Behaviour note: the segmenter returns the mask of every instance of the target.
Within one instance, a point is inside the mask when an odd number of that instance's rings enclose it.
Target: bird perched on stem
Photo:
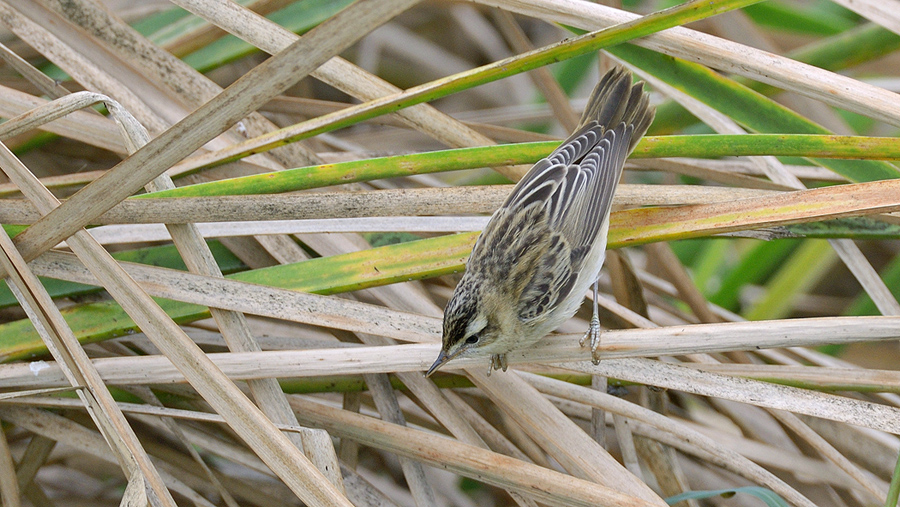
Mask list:
[[[593,361],[597,363],[600,329],[596,297],[598,276],[605,257],[611,203],[627,157],[650,125],[655,113],[641,84],[632,84],[631,72],[615,67],[605,74],[592,93],[577,130],[550,155],[536,163],[518,183],[502,206],[495,212],[474,246],[463,275],[444,311],[442,348],[437,359],[427,372],[426,377],[454,358],[491,356],[491,369],[507,369],[506,354],[513,349],[531,346],[575,314],[592,284],[594,292],[593,317],[581,345],[590,337]]]

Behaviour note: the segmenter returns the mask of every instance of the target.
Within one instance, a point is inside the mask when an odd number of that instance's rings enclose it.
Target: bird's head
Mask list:
[[[478,286],[472,283],[464,277],[454,292],[444,311],[443,326],[442,347],[438,357],[426,373],[427,377],[451,360],[460,357],[484,356],[496,353],[492,346],[500,339],[501,329],[494,321],[493,314],[484,300]]]

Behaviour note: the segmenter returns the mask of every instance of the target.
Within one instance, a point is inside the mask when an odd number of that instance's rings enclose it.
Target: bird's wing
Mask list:
[[[573,271],[573,267],[570,261],[572,250],[562,235],[556,232],[549,231],[545,237],[549,236],[550,240],[536,264],[539,268],[532,271],[531,276],[521,293],[517,307],[517,314],[519,319],[524,322],[532,321],[543,317],[556,307],[558,302],[565,299],[570,292],[577,278],[577,273]]]
[[[514,241],[525,254],[519,269],[513,268],[517,275],[528,274],[527,283],[505,283],[519,290],[518,316],[524,321],[543,318],[570,294],[586,264],[592,253],[606,245],[599,237],[610,211],[613,195],[624,166],[624,161],[653,119],[653,111],[641,84],[632,85],[631,74],[619,67],[610,71],[600,81],[592,93],[577,130],[548,157],[538,162],[517,185],[497,214],[507,217],[530,217],[530,223],[521,220],[516,232],[530,241]],[[503,220],[504,225],[496,228],[509,230],[511,220]],[[485,242],[497,251],[497,244]]]
[[[544,246],[539,259],[535,259],[532,278],[525,286],[518,301],[518,317],[524,321],[539,319],[569,295],[592,248],[602,248],[598,241],[603,222],[608,219],[614,192],[620,177],[631,139],[632,127],[623,124],[604,132],[602,127],[595,123],[584,128],[547,158],[541,167],[546,167],[538,182],[521,186],[532,190],[518,194],[522,200],[509,203],[509,209],[516,209],[523,201],[528,206],[541,206],[546,216],[544,237],[550,238]]]
[[[566,152],[555,153],[552,157],[559,157],[562,164],[567,164],[565,175],[548,201],[550,227],[555,231],[559,231],[576,250],[594,245],[603,222],[609,214],[615,190],[620,179],[634,128],[620,124],[614,128],[607,130],[598,136],[596,128],[587,132],[580,138],[572,140],[592,146],[581,158],[570,162]]]

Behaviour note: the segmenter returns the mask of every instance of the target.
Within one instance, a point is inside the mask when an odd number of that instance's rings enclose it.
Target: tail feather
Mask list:
[[[607,129],[614,128],[621,123],[634,126],[629,149],[629,154],[649,127],[655,115],[655,108],[650,106],[648,96],[643,90],[643,83],[632,84],[632,76],[631,72],[621,67],[615,67],[605,74],[593,91],[581,119],[581,126],[575,133],[581,133],[585,127],[595,122]]]

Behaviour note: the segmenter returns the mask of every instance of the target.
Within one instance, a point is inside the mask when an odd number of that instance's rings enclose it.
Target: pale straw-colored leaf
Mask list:
[[[556,81],[548,68],[541,67],[529,73],[529,75],[540,90],[547,102],[551,107],[558,121],[567,132],[574,132],[578,125],[579,117],[573,110],[565,93]],[[504,11],[497,11],[494,19],[512,48],[518,53],[525,53],[536,49],[512,15]]]
[[[512,418],[522,425],[523,430],[574,476],[608,484],[645,499],[654,504],[658,503],[657,497],[643,482],[639,481],[617,462],[595,441],[542,397],[521,379],[513,375],[499,376],[489,379],[486,374],[475,369],[469,369],[466,374],[479,388],[487,393]]]
[[[716,464],[775,490],[799,505],[808,505],[812,503],[775,476],[750,461],[736,452],[726,448],[715,440],[697,432],[669,418],[657,413],[608,394],[532,374],[523,374],[524,378],[542,392],[592,406],[601,407],[605,410],[628,418],[635,423],[647,425],[673,436],[675,440],[690,444],[683,447],[690,447],[693,454],[703,453],[706,459],[712,459]]]
[[[42,394],[53,394],[57,393],[70,392],[79,388],[80,387],[62,387],[58,388],[40,389],[9,392],[0,394],[0,400],[3,400],[21,397],[41,395]]]
[[[348,192],[328,192],[234,196],[129,199],[118,204],[95,219],[94,224],[187,223],[249,221],[277,221],[318,219],[491,213],[502,204],[512,187],[507,185],[484,186],[394,189]],[[614,202],[615,206],[671,206],[730,201],[773,194],[769,191],[745,188],[709,187],[686,185],[626,185],[619,186]],[[0,221],[11,224],[32,224],[41,216],[28,201],[8,199],[0,201]]]
[[[878,503],[883,503],[887,494],[888,484],[866,473],[839,452],[824,439],[797,417],[789,412],[775,410],[770,412],[784,425],[814,449],[824,458],[833,463],[848,476],[862,487],[869,495],[871,501]]]
[[[81,249],[86,245],[83,244],[81,245],[76,245],[76,248]],[[73,241],[77,238],[74,238],[69,241]],[[302,493],[301,494],[300,492],[301,496],[303,496]],[[122,295],[121,292],[120,295]]]
[[[56,441],[41,435],[34,435],[25,450],[17,466],[17,480],[20,491],[26,491],[35,487],[34,480],[38,471],[46,462],[57,443]]]
[[[140,507],[148,504],[148,499],[146,493],[146,488],[143,477],[135,470],[129,478],[126,488],[120,503],[120,507]]]
[[[93,146],[124,154],[126,150],[115,123],[98,115],[83,111],[72,112],[70,116],[38,127],[65,137],[81,141]],[[0,114],[7,118],[13,118],[46,104],[48,100],[0,85]]]
[[[291,396],[291,403],[302,423],[326,428],[336,436],[357,439],[368,445],[413,458],[424,463],[453,471],[501,487],[516,490],[543,503],[562,506],[583,505],[647,506],[653,504],[599,485],[476,447],[460,443],[437,434],[384,422],[372,417],[356,414],[297,396]],[[160,408],[122,403],[124,409],[139,413],[156,414],[209,422],[224,422],[219,415],[167,408]],[[21,421],[24,414],[38,414],[34,408],[0,407],[0,413],[13,413]],[[65,405],[67,400],[48,400],[51,405]],[[57,418],[48,413],[39,419]],[[286,430],[297,429],[281,426]],[[192,436],[197,433],[187,431]]]
[[[646,359],[636,358],[602,362],[597,366],[580,363],[565,363],[564,367],[587,373],[593,372],[612,377],[709,396],[720,397],[764,407],[790,411],[857,425],[892,433],[900,433],[900,410],[886,406],[839,396],[831,395],[751,380],[734,378],[722,375],[702,372]]]
[[[699,364],[690,366],[707,371],[793,385],[800,385],[811,388],[829,391],[844,390],[900,392],[900,374],[892,370],[884,370],[868,368],[837,367],[816,367],[796,365],[759,365],[737,364]]]
[[[405,427],[405,421],[394,391],[387,376],[383,374],[367,374],[365,377],[366,385],[372,393],[373,398],[383,421]],[[402,456],[400,462],[406,482],[417,505],[433,505],[435,501],[435,494],[428,482],[421,464]]]
[[[140,108],[134,109],[139,120],[154,133],[183,118],[194,108],[211,99],[221,91],[221,87],[180,60],[156,46],[110,12],[106,6],[95,0],[78,0],[63,2],[55,0],[43,0],[44,7],[80,28],[79,35],[83,33],[89,36],[71,37],[66,41],[71,48],[100,46],[105,53],[103,62],[97,60],[97,51],[88,52],[85,56],[108,70],[111,80],[91,87],[117,99],[124,90],[126,98],[129,90],[152,90],[134,97],[145,102],[146,107],[156,112],[159,118],[143,116]],[[252,157],[251,161],[274,170],[291,165],[318,163],[318,158],[300,143],[267,155]],[[251,112],[241,120],[241,125],[246,132],[256,135],[272,130],[275,126],[260,115]],[[208,146],[221,148],[242,138],[237,131],[228,131],[222,137],[211,141]],[[83,76],[80,69],[72,69],[62,66],[81,79],[92,80],[91,76]],[[133,102],[123,101],[124,105],[132,111]],[[164,90],[164,94],[155,94],[155,90]]]
[[[450,296],[455,277],[424,278],[406,282],[354,291],[346,296],[316,296],[208,276],[124,263],[123,267],[149,294],[173,300],[164,303],[175,319],[182,319],[180,309],[192,309],[191,320],[207,313],[186,303],[247,313],[247,325],[265,352],[210,354],[231,382],[241,379],[285,379],[289,387],[305,391],[338,391],[311,397],[293,395],[294,406],[306,424],[341,440],[341,456],[349,467],[356,467],[372,484],[349,487],[346,495],[356,506],[414,502],[407,487],[371,465],[371,457],[393,463],[392,453],[425,465],[448,466],[455,472],[509,491],[520,505],[551,504],[596,504],[602,501],[563,473],[547,475],[540,467],[592,472],[600,468],[594,455],[582,460],[577,452],[593,453],[594,444],[582,445],[582,431],[564,420],[585,428],[599,405],[612,414],[617,401],[621,412],[593,422],[598,426],[627,424],[630,431],[623,444],[634,440],[641,466],[660,478],[661,470],[642,443],[675,448],[692,487],[713,487],[745,480],[772,490],[794,505],[811,505],[793,487],[826,506],[830,497],[871,503],[871,496],[893,472],[899,443],[882,418],[900,404],[896,379],[889,369],[888,353],[868,353],[865,358],[853,355],[856,351],[885,350],[897,339],[897,321],[887,318],[792,319],[744,323],[740,314],[771,286],[769,275],[790,268],[802,271],[805,265],[820,269],[819,257],[808,257],[804,266],[789,247],[793,240],[762,243],[733,238],[672,243],[678,258],[658,256],[676,264],[667,276],[649,263],[644,246],[627,250],[635,266],[639,296],[647,301],[645,316],[603,294],[598,297],[605,325],[649,328],[605,331],[601,367],[617,368],[630,357],[664,357],[663,362],[642,361],[648,365],[647,372],[635,367],[621,367],[637,381],[673,386],[671,390],[656,392],[658,414],[573,384],[586,382],[596,371],[573,372],[559,368],[563,365],[589,368],[589,352],[576,345],[586,325],[583,312],[560,328],[560,333],[527,350],[510,353],[512,368],[528,378],[520,369],[565,377],[564,387],[573,389],[573,396],[559,397],[567,390],[555,386],[537,393],[498,379],[502,373],[481,379],[484,388],[460,387],[466,381],[453,374],[467,368],[484,378],[485,360],[457,360],[455,367],[431,380],[423,378],[420,371],[433,362],[440,333],[440,308]],[[300,262],[316,255],[325,257],[359,251],[355,257],[316,260],[308,266],[338,267],[344,259],[366,257],[376,263],[401,261],[386,254],[413,251],[419,243],[369,251],[369,243],[352,233],[322,231],[379,230],[412,230],[435,217],[454,221],[444,229],[479,228],[484,221],[467,224],[459,218],[490,214],[508,194],[509,187],[467,186],[487,172],[479,170],[368,181],[328,188],[327,192],[172,199],[124,199],[158,174],[155,169],[129,183],[131,190],[109,198],[105,215],[74,204],[68,212],[82,215],[93,225],[217,223],[221,229],[207,234],[248,234],[220,238],[220,242],[250,268]],[[863,223],[869,235],[880,220],[895,227],[897,218],[887,214],[897,202],[891,183],[871,194],[872,187],[858,187],[820,168],[780,165],[770,158],[757,165],[744,159],[699,160],[679,159],[635,159],[627,169],[641,168],[642,173],[626,173],[630,182],[676,183],[683,174],[703,181],[691,186],[620,186],[615,205],[646,208],[615,213],[614,246],[621,246],[623,240],[658,241],[666,235],[662,228],[683,229],[673,237],[714,234],[729,230],[742,235],[763,224],[817,221],[833,217],[876,214],[875,219],[837,220],[820,226],[824,234],[860,235],[850,228]],[[895,111],[869,100],[873,88],[839,76],[875,75],[868,83],[891,86],[890,70],[857,64],[895,52],[897,43],[887,32],[840,13],[815,19],[818,9],[806,6],[784,6],[785,18],[797,22],[797,27],[771,29],[763,24],[760,12],[739,13],[696,26],[713,30],[733,42],[677,28],[635,42],[668,46],[673,54],[693,54],[692,60],[709,60],[715,69],[733,70],[813,95],[824,95],[830,104],[844,107],[859,112],[882,109],[882,116],[896,116]],[[11,2],[20,18],[9,18],[21,39],[77,79],[72,85],[106,93],[145,103],[135,110],[139,118],[148,109],[160,117],[161,130],[217,94],[220,89],[132,29],[97,0]],[[184,427],[184,434],[208,462],[237,502],[258,505],[290,505],[297,500],[242,440],[225,427],[221,416],[143,406],[130,408],[148,447],[182,483],[163,473],[168,486],[190,501],[205,506],[217,494],[212,481],[176,444],[160,445],[173,437],[159,418],[172,415],[197,421]],[[462,69],[479,64],[477,59],[497,60],[510,56],[495,45],[503,42],[496,27],[483,21],[495,13],[481,6],[446,6],[434,4],[397,19],[391,28],[343,55],[365,65],[375,65],[403,87],[428,80],[446,59]],[[62,311],[87,340],[104,340],[85,346],[103,379],[134,393],[149,384],[186,406],[198,393],[143,332],[105,341],[103,332],[131,329],[130,321],[114,327],[98,310],[111,309],[123,316],[113,302],[81,305]],[[447,145],[488,144],[429,106],[420,105],[403,110],[392,118],[380,118],[302,143],[319,151],[310,155],[320,160],[297,165],[318,165],[314,170],[331,170],[321,164],[433,149],[434,140]],[[17,149],[30,150],[25,159],[47,186],[53,186],[61,195],[98,178],[99,171],[61,174],[87,165],[86,169],[106,169],[124,149],[112,121],[81,111],[42,126],[69,139],[56,141],[27,132],[9,143]],[[782,305],[794,315],[834,315],[848,307],[856,311],[873,311],[871,305],[849,304],[849,300],[868,291],[881,311],[892,314],[890,289],[897,272],[890,243],[878,240],[862,243],[844,258],[859,261],[848,263],[865,288],[843,283],[842,271],[807,270],[802,293],[792,304],[770,297],[772,306]],[[500,141],[548,140],[559,136],[529,133],[513,127],[544,125],[554,120],[549,106],[530,104],[512,88],[496,107],[476,111],[464,100],[475,95],[488,96],[482,90],[472,89],[436,103],[459,119],[495,123],[467,125]],[[79,400],[34,396],[68,385],[56,362],[28,361],[0,366],[0,386],[11,395],[2,397],[3,411],[21,403],[56,410],[75,421],[86,421]],[[262,48],[274,54],[299,38],[272,22],[248,13],[250,8],[266,13],[292,2],[282,0],[257,2],[240,0],[247,9],[230,2],[189,0],[195,10]],[[275,97],[259,109],[281,126],[355,107],[346,99],[318,100],[324,88],[307,80],[290,90],[291,97]],[[363,102],[402,92],[344,60],[332,59],[313,74]],[[622,11],[558,0],[523,0],[514,8],[528,16],[590,28],[599,27],[595,14],[610,13],[610,23],[627,16]],[[275,170],[292,165],[284,146],[267,154],[188,175],[179,181],[186,184]],[[64,443],[79,433],[59,430],[50,422],[58,418],[49,412],[3,415],[14,456],[24,451],[23,435],[46,433]],[[399,399],[397,415],[407,422],[404,428],[376,421],[372,395],[362,391],[362,374],[390,375],[396,389],[409,389]],[[46,252],[28,266],[37,275],[104,286],[72,253]],[[805,117],[842,133],[848,124],[825,104],[793,93],[779,95],[778,100]],[[99,478],[109,466],[79,467],[91,455],[80,447],[62,445],[49,473],[84,472],[91,479]],[[808,444],[796,445],[781,424],[755,403],[771,403],[796,413],[806,426],[799,429],[804,439],[832,461],[811,457]],[[37,208],[23,200],[0,201],[0,223],[36,224],[50,232]],[[219,324],[207,319],[185,324],[185,332],[209,353],[226,350]],[[240,125],[205,146],[226,147],[229,142],[270,132],[273,124],[247,112],[240,120]],[[47,102],[32,96],[17,96],[0,89],[0,115],[10,118]],[[33,438],[22,461],[31,478],[45,462],[53,442],[42,436]],[[519,17],[528,37],[538,45],[558,40],[564,32],[559,26]],[[55,83],[37,74],[27,65],[20,67],[30,84],[22,85],[17,76],[4,78],[4,84],[23,89],[38,89],[52,97],[61,91]],[[474,233],[425,240],[421,246],[454,242],[453,267],[443,271],[459,270],[475,237]],[[426,472],[438,505],[445,501],[474,505],[442,477]],[[573,78],[577,73],[561,75],[560,81],[580,96],[590,85],[596,70],[573,60],[556,67],[587,72],[588,79]],[[60,307],[93,300],[78,295],[91,290],[46,280]],[[209,73],[219,82],[230,82],[266,56],[242,58]],[[484,465],[467,461],[465,456],[492,458],[484,446],[519,459],[484,470]],[[844,345],[841,357],[865,361],[865,369],[807,348],[831,343]],[[847,117],[867,135],[893,136],[893,126]],[[208,44],[216,27],[210,24],[206,30],[185,32],[179,44],[197,33],[194,48]],[[828,420],[848,402],[851,409],[864,408],[875,402],[872,422],[850,411]],[[56,492],[41,476],[35,486],[21,489],[34,504],[43,489]],[[673,133],[694,120],[685,115],[676,119],[674,126],[662,121],[652,127]],[[799,178],[808,185],[826,187],[810,192],[780,192]],[[12,38],[8,46],[32,62],[40,61],[33,51]],[[501,490],[484,489],[476,493],[479,504],[506,497]],[[811,29],[802,39],[812,44],[785,54],[779,49],[796,45],[793,33]],[[690,325],[698,319],[686,310],[689,306],[706,320],[720,319],[736,322],[712,325]],[[679,114],[670,102],[661,107],[657,120],[670,120]],[[407,41],[429,41],[428,61]],[[112,455],[95,430],[92,438],[108,463]],[[129,239],[117,233],[110,243],[167,236],[136,235]],[[234,279],[264,280],[264,272],[235,274]],[[533,475],[523,479],[521,461],[533,460]],[[99,196],[118,191],[116,180],[109,180],[105,192],[88,188]],[[361,476],[343,468],[344,480],[359,485]],[[257,234],[265,228],[271,232],[302,232],[293,237]],[[205,20],[185,20],[167,26],[170,31]],[[571,431],[549,431],[538,426],[546,419],[552,428],[572,427]],[[374,232],[365,237],[371,241],[387,241],[390,236]],[[776,53],[802,59],[825,71],[780,57]],[[1,185],[3,196],[18,192],[14,184]],[[854,393],[845,399],[826,392],[845,389]],[[774,238],[770,228],[752,233],[759,238]],[[611,285],[608,275],[601,276],[601,289],[606,293]],[[3,325],[9,330],[27,326],[24,320]],[[483,449],[475,456],[457,440]],[[684,485],[658,490],[667,495],[685,489]],[[667,365],[672,357],[700,362]],[[354,332],[364,346],[334,341],[352,339]],[[630,400],[647,391],[628,387]],[[766,47],[770,55],[735,43]],[[741,287],[739,295],[724,294],[723,288]],[[852,459],[853,465],[842,464],[843,471],[831,462]],[[11,307],[3,313],[15,319],[19,310]],[[719,147],[743,142],[732,136]],[[156,162],[152,156],[129,170]],[[276,428],[303,432],[297,424]],[[576,98],[571,103],[576,112],[584,103]],[[696,369],[702,374],[695,380],[686,372]],[[435,436],[434,432],[449,433],[456,440]],[[550,483],[553,492],[534,492]],[[30,258],[51,245],[47,243],[25,258]],[[382,397],[395,395],[382,384]],[[18,119],[0,129],[24,125]],[[221,163],[224,150],[209,159]],[[697,145],[717,138],[696,137]],[[25,250],[29,247],[31,232],[25,232]],[[711,364],[712,359],[743,362]],[[690,142],[690,135],[668,141]],[[559,382],[540,377],[536,384]],[[136,259],[144,249],[126,253]],[[168,249],[147,249],[153,256]],[[855,49],[841,54],[841,44]],[[119,496],[127,483],[117,482]],[[634,466],[634,453],[627,453],[629,463]],[[880,286],[876,269],[887,283]],[[232,188],[244,190],[241,179]],[[503,412],[497,406],[517,405]],[[689,109],[712,123],[696,108]],[[24,61],[7,54],[19,66]],[[358,493],[373,493],[366,501]],[[166,13],[167,23],[178,14]],[[665,140],[651,137],[644,144]],[[62,27],[53,30],[44,20]],[[179,335],[176,326],[166,330]],[[880,430],[854,424],[871,424]],[[451,30],[455,38],[442,37]],[[300,149],[300,142],[286,149]],[[54,241],[67,240],[63,233]],[[372,483],[383,493],[375,494]],[[303,265],[288,267],[303,271]],[[645,13],[647,5],[635,9]],[[282,284],[282,279],[265,283]],[[500,0],[510,6],[514,0]]]
[[[840,317],[687,325],[649,329],[611,330],[603,332],[603,340],[599,348],[601,357],[605,359],[665,356],[835,344],[846,344],[864,341],[890,341],[900,337],[897,317]],[[252,353],[208,353],[209,358],[231,378],[240,379],[265,377],[294,378],[313,376],[408,371],[424,371],[433,361],[439,348],[432,333],[428,340],[433,343],[372,347],[358,347],[311,350],[283,350]],[[182,381],[184,377],[164,356],[144,356],[128,358],[98,358],[93,361],[100,375],[109,383],[162,383]],[[550,336],[529,349],[511,351],[508,356],[509,363],[558,363],[589,360],[591,352],[577,344],[583,333]],[[0,364],[0,387],[17,386],[28,388],[60,386],[65,382],[59,370],[50,363],[35,374],[27,363]],[[486,368],[488,359],[458,358],[456,368]],[[304,364],[302,371],[296,368],[296,364]]]
[[[115,458],[109,451],[109,447],[100,434],[68,419],[44,410],[28,407],[0,406],[3,419],[29,431],[54,441],[63,442],[68,446],[86,454],[111,463],[115,463]],[[175,475],[162,468],[159,473],[165,483],[172,491],[205,505],[213,505],[187,485]]]
[[[196,225],[190,224],[168,224],[166,228],[190,271],[203,275],[222,279],[222,274],[211,251],[202,236]],[[287,435],[293,442],[334,485],[340,491],[344,490],[335,452],[330,440],[322,431],[308,430],[298,434],[294,433]],[[296,420],[276,379],[255,379],[248,382],[253,397],[265,414],[276,423],[296,425]],[[242,313],[211,307],[210,311],[230,349],[236,352],[261,351]],[[120,107],[107,106],[123,129],[129,142],[129,152],[133,152],[142,147],[149,141],[149,135],[140,123]],[[162,173],[145,187],[150,192],[176,188],[169,175]]]
[[[0,432],[0,504],[4,507],[18,507],[21,505],[20,498],[20,492],[16,477],[16,472],[15,465],[6,436],[4,432]]]
[[[125,419],[85,353],[47,292],[19,254],[8,235],[3,231],[0,235],[0,263],[10,276],[10,287],[55,358],[72,386],[81,388],[76,391],[91,416],[116,454],[124,473],[131,480],[139,481],[140,485],[149,487],[158,502],[164,505],[175,505],[173,500],[135,434]]]
[[[73,249],[112,295],[141,326],[142,330],[153,338],[155,344],[184,371],[198,391],[209,401],[276,471],[298,496],[314,504],[341,503],[346,501],[283,434],[274,429],[271,422],[208,359],[189,338],[162,310],[86,231],[80,230],[67,240]],[[42,212],[49,213],[59,203],[10,152],[0,151],[0,165],[7,174],[39,208]]]

